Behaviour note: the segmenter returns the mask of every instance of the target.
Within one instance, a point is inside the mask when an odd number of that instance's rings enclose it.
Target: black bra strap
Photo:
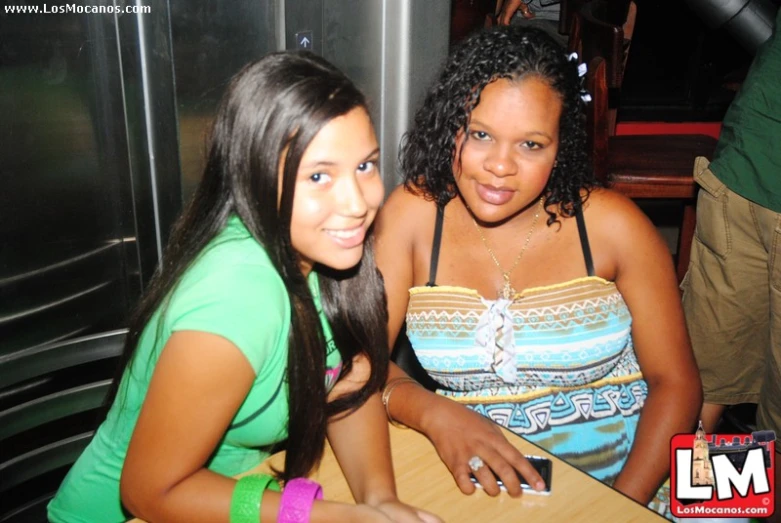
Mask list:
[[[437,271],[440,246],[441,242],[442,230],[444,214],[444,207],[440,205],[437,205],[437,211],[434,235],[432,245],[432,249],[429,274],[429,280],[426,285],[427,286],[431,287],[435,286],[436,275]]]
[[[579,200],[575,205],[576,213],[576,217],[580,241],[584,258],[588,276],[595,276],[595,271],[593,261],[586,228],[585,221],[583,215],[581,202]]]

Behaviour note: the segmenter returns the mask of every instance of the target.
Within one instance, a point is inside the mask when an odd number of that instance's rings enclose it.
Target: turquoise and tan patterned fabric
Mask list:
[[[595,276],[589,276],[560,284],[528,289],[511,300],[488,300],[471,289],[449,286],[418,287],[411,289],[406,319],[409,340],[422,366],[443,388],[437,392],[464,404],[604,482],[611,484],[621,470],[632,446],[640,412],[648,391],[633,349],[631,334],[632,317],[614,283]],[[650,507],[661,513],[668,513],[670,491],[663,488]]]

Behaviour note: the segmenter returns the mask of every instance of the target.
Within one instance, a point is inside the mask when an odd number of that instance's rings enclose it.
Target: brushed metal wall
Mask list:
[[[204,160],[206,132],[229,79],[246,63],[276,49],[297,47],[296,32],[312,31],[312,48],[343,69],[368,96],[382,151],[383,174],[388,191],[397,184],[397,146],[425,92],[447,54],[450,0],[238,0],[223,3],[215,0],[98,0],[101,5],[132,3],[151,6],[150,12],[131,15],[88,14],[26,15],[0,14],[0,357],[19,349],[122,327],[128,312],[158,265],[171,225],[200,178]]]
[[[322,54],[349,75],[368,97],[382,154],[381,166],[387,194],[401,181],[398,166],[398,146],[424,96],[426,91],[435,78],[447,55],[449,42],[450,0],[323,0]],[[295,30],[288,22],[288,33]]]
[[[178,118],[182,184],[185,200],[191,195],[201,177],[204,166],[206,133],[216,111],[217,105],[231,77],[249,62],[278,49],[278,3],[272,0],[234,0],[227,2],[204,0],[169,0],[171,11],[171,33],[174,61],[176,108]]]
[[[0,193],[0,356],[19,349],[117,325],[140,288],[138,272],[138,247],[131,201],[130,168],[116,22],[113,16],[59,15],[7,15],[0,18]]]
[[[246,63],[274,50],[300,48],[297,35],[311,34],[311,50],[321,55],[342,69],[367,95],[381,148],[383,176],[388,191],[400,182],[397,165],[398,145],[426,91],[447,56],[451,0],[278,0],[274,1],[236,0],[229,4],[204,0],[170,0],[172,34],[183,187],[186,200],[200,178],[203,167],[205,135],[219,100],[230,78]]]

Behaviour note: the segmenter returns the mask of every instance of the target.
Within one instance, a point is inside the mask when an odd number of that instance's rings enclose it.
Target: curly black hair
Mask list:
[[[471,112],[479,102],[482,91],[487,84],[502,78],[517,80],[532,74],[543,80],[561,96],[563,104],[560,122],[559,145],[556,163],[544,192],[546,208],[554,207],[564,216],[574,216],[575,204],[581,202],[581,190],[587,197],[592,188],[600,185],[594,176],[586,151],[585,116],[577,61],[570,60],[560,45],[542,30],[530,28],[504,26],[479,32],[469,37],[451,53],[438,80],[430,89],[422,106],[416,114],[412,128],[404,137],[400,152],[400,161],[406,187],[441,205],[445,204],[458,194],[452,169],[457,133],[460,129],[468,130]],[[557,214],[548,210],[548,225],[557,221]]]

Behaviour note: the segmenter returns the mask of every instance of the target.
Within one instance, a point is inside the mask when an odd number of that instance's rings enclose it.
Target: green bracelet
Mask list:
[[[243,477],[239,479],[235,486],[231,500],[229,519],[230,523],[258,523],[260,520],[261,504],[264,491],[268,488],[273,491],[280,492],[281,490],[279,483],[275,480],[273,476],[266,474],[257,474]]]

